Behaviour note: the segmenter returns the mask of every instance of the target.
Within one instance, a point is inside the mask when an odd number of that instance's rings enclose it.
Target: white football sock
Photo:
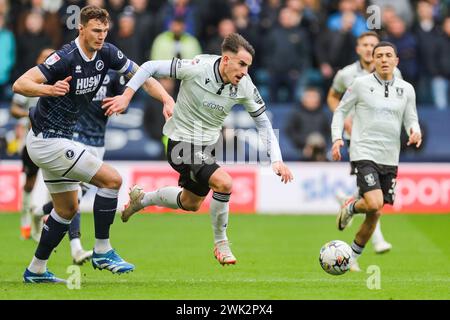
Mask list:
[[[94,252],[99,254],[103,254],[111,250],[112,248],[111,244],[109,239],[96,239],[95,245],[94,248]]]
[[[21,223],[21,227],[28,226],[30,226],[31,222],[30,210],[31,206],[31,192],[28,192],[24,191],[23,193],[22,206],[21,217],[20,221]]]
[[[46,271],[47,261],[49,260],[43,260],[39,259],[34,256],[33,257],[33,258],[29,266],[28,265],[28,270],[34,273],[38,274],[42,274]]]
[[[228,223],[229,209],[229,202],[230,194],[226,194],[222,193],[214,192],[210,204],[210,209],[211,221],[214,234],[214,242],[216,243],[220,241],[228,240],[226,233]]]
[[[385,240],[381,231],[380,220],[377,221],[376,227],[372,235],[372,243],[374,244],[382,242],[386,241]]]
[[[164,187],[152,192],[147,192],[144,196],[141,202],[144,207],[155,205],[168,208],[176,209],[180,208],[178,201],[178,196],[182,190],[180,187],[168,186],[170,187]]]
[[[80,238],[75,238],[70,241],[71,253],[72,257],[76,256],[75,255],[78,251],[83,249],[81,243]]]

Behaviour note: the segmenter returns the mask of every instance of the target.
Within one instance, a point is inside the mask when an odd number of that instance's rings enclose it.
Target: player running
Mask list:
[[[333,115],[332,128],[332,139],[333,143],[332,152],[333,160],[341,160],[340,148],[344,145],[342,138],[345,118],[350,112],[354,112],[350,149],[350,158],[352,169],[357,178],[357,184],[361,198],[356,200],[351,197],[346,200],[337,217],[338,228],[342,230],[350,223],[354,214],[365,213],[366,216],[351,246],[353,253],[353,263],[361,255],[366,244],[374,232],[384,204],[393,204],[395,196],[395,189],[400,149],[400,135],[403,123],[409,137],[408,145],[415,144],[417,148],[421,145],[422,139],[417,113],[414,88],[407,82],[394,76],[394,70],[398,63],[397,51],[394,45],[388,42],[380,42],[374,48],[372,54],[374,58],[375,72],[355,79],[347,90]]]
[[[352,64],[345,67],[337,72],[327,96],[327,102],[331,111],[334,112],[338,105],[342,96],[346,90],[357,77],[363,76],[374,72],[374,60],[372,54],[373,48],[380,42],[380,38],[376,32],[370,31],[362,34],[358,37],[357,42],[356,51],[359,57],[359,60]],[[372,243],[376,253],[383,253],[389,251],[393,246],[385,240],[381,230],[380,221],[378,221],[376,228],[372,236]],[[349,115],[345,120],[344,125],[344,138],[349,146],[352,123],[352,111]],[[399,79],[402,79],[400,70],[396,67],[394,70],[394,76]],[[337,197],[342,206],[347,196],[339,194],[338,193]],[[356,264],[352,266],[352,271],[360,271]]]
[[[80,117],[74,130],[73,140],[82,144],[86,150],[101,160],[102,160],[105,152],[105,134],[107,122],[109,117],[105,116],[101,106],[103,98],[114,96],[122,93],[125,87],[125,78],[115,71],[109,70],[103,81],[102,85],[93,99],[90,106]],[[81,219],[80,211],[78,210],[70,225],[68,234],[70,242],[71,252],[74,264],[81,265],[92,257],[93,250],[85,251],[82,247],[80,239],[81,235],[80,227]],[[36,234],[39,239],[42,228],[42,220],[44,215],[49,215],[53,208],[53,203],[50,201],[38,209],[33,211],[32,220],[32,234]],[[81,197],[85,196],[88,190],[95,187],[85,183],[81,183]]]
[[[122,259],[111,246],[109,238],[110,227],[114,220],[117,204],[118,193],[123,179],[114,168],[104,163],[72,139],[75,126],[81,115],[90,105],[91,101],[99,89],[109,69],[116,70],[130,79],[139,67],[114,46],[105,42],[109,27],[109,15],[106,10],[93,6],[87,6],[80,11],[79,37],[47,58],[45,62],[29,70],[16,81],[13,86],[14,92],[27,96],[40,96],[37,107],[30,110],[32,128],[27,137],[27,149],[33,162],[41,168],[46,185],[51,194],[54,207],[43,228],[40,240],[33,259],[23,275],[24,281],[29,283],[44,282],[66,282],[47,270],[47,262],[52,251],[61,241],[78,209],[78,195],[79,181],[92,184],[98,188],[94,202],[95,243],[92,261],[94,268],[106,269],[114,273],[125,273],[133,270],[135,266]],[[164,116],[170,116],[175,102],[155,79],[148,79],[144,88],[154,97],[164,103]]]
[[[213,192],[210,209],[215,242],[214,255],[221,265],[236,264],[236,258],[231,252],[226,231],[228,224],[229,205],[232,189],[232,180],[229,174],[217,164],[212,150],[219,137],[224,120],[235,104],[242,104],[253,118],[269,154],[274,172],[281,177],[281,181],[285,183],[290,182],[293,178],[289,169],[283,162],[279,146],[270,122],[265,112],[266,106],[248,75],[248,70],[254,57],[254,48],[241,36],[235,33],[225,37],[222,46],[222,56],[212,55],[200,55],[191,60],[180,60],[176,58],[172,60],[146,62],[128,84],[123,95],[105,99],[106,114],[125,111],[135,92],[148,77],[170,77],[182,80],[173,116],[166,123],[163,130],[164,134],[169,137],[167,154],[169,163],[179,174],[179,187],[172,186],[145,193],[139,186],[134,186],[130,192],[130,202],[122,213],[122,220],[126,222],[135,213],[147,206],[155,205],[175,209],[179,208],[188,211],[197,211],[211,188]]]

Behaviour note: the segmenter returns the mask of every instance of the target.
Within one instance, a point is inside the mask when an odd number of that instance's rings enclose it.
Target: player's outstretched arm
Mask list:
[[[52,97],[62,96],[66,95],[70,90],[70,85],[69,83],[72,78],[70,75],[63,80],[58,80],[55,84],[51,85],[44,84],[48,81],[38,67],[33,67],[15,81],[13,85],[13,92],[21,94],[25,96],[31,97],[54,96]]]
[[[279,176],[281,176],[281,181],[285,184],[293,180],[293,176],[290,170],[287,165],[283,163],[282,158],[281,151],[270,121],[265,112],[261,112],[257,117],[252,117],[255,122],[259,135],[270,157],[271,162],[273,171]]]
[[[174,102],[172,98],[159,83],[159,82],[154,79],[150,79],[151,76],[162,77],[170,76],[171,60],[163,60],[159,61],[149,61],[143,64],[132,77],[127,84],[127,87],[122,95],[113,97],[104,98],[102,107],[105,111],[105,115],[109,116],[115,113],[121,113],[125,111],[135,93],[140,87],[144,85],[144,89],[153,97],[164,103],[163,113],[166,118],[171,116],[173,111]]]

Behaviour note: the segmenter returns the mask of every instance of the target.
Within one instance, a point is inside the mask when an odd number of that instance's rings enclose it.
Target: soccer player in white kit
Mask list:
[[[341,98],[345,91],[357,77],[363,76],[373,72],[374,70],[374,60],[372,54],[373,49],[380,41],[379,35],[373,31],[369,31],[360,35],[357,40],[356,51],[360,59],[354,63],[349,65],[338,71],[333,80],[332,86],[330,87],[327,98],[327,102],[331,111],[334,112],[339,104]],[[379,221],[372,236],[372,243],[376,253],[383,253],[389,251],[393,246],[385,240],[381,230],[380,221]],[[352,121],[352,113],[345,119],[344,126],[344,139],[349,142],[350,138]],[[394,68],[394,77],[402,79],[401,73],[398,68]],[[342,206],[345,201],[345,196],[338,194],[337,197]]]
[[[252,62],[254,54],[254,48],[239,34],[233,33],[225,38],[222,45],[222,56],[212,55],[200,55],[191,60],[183,60],[149,61],[143,64],[140,69],[130,81],[123,95],[107,99],[104,105],[108,113],[121,112],[126,109],[134,93],[149,76],[170,77],[182,80],[173,115],[164,126],[163,133],[169,137],[167,156],[169,164],[180,174],[178,187],[165,187],[145,194],[140,186],[134,186],[130,192],[130,201],[122,213],[122,219],[125,223],[131,215],[145,207],[155,205],[176,209],[180,208],[187,211],[197,211],[211,189],[214,191],[210,206],[210,211],[214,235],[214,255],[221,265],[236,264],[236,258],[231,252],[226,232],[228,224],[229,203],[232,190],[232,180],[229,174],[218,165],[211,150],[218,139],[224,121],[234,105],[242,104],[253,118],[261,137],[267,148],[274,172],[281,177],[281,181],[285,183],[290,182],[293,178],[289,168],[283,163],[280,149],[270,122],[265,112],[266,106],[248,75],[248,69]]]
[[[361,198],[357,199],[349,198],[342,207],[337,217],[337,223],[340,230],[344,229],[350,222],[354,214],[366,213],[365,219],[351,244],[352,254],[351,264],[357,263],[357,260],[373,233],[380,216],[384,203],[393,204],[395,197],[395,189],[400,150],[400,136],[403,124],[409,136],[408,145],[415,144],[417,148],[421,145],[422,139],[416,107],[415,91],[411,84],[394,76],[394,69],[398,64],[397,50],[393,44],[388,42],[380,42],[373,49],[373,54],[375,65],[375,72],[355,79],[347,90],[333,115],[332,128],[332,156],[335,161],[341,160],[340,148],[344,145],[342,134],[344,127],[344,119],[350,112],[354,112],[350,148],[350,159],[353,171],[357,178],[357,184]]]

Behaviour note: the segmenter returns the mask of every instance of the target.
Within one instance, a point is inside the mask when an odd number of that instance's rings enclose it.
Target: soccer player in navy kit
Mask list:
[[[82,144],[93,155],[102,160],[105,152],[105,134],[107,122],[109,117],[105,116],[102,106],[102,102],[104,98],[122,94],[125,88],[126,78],[113,70],[109,70],[103,81],[102,85],[93,99],[89,108],[80,117],[74,130],[73,140]],[[81,217],[79,209],[69,227],[68,235],[70,240],[71,254],[74,264],[81,265],[92,257],[93,250],[86,251],[82,248],[81,241],[81,233],[80,229]],[[38,234],[40,236],[42,229],[42,221],[43,215],[49,215],[53,208],[53,204],[51,200],[33,213],[32,234]],[[88,184],[81,183],[82,197],[92,186]]]
[[[83,146],[72,140],[73,133],[80,116],[87,108],[100,87],[109,69],[115,70],[129,78],[140,68],[114,46],[104,42],[109,28],[109,15],[106,10],[93,6],[87,6],[80,11],[79,37],[53,54],[42,64],[29,70],[16,81],[13,86],[14,92],[27,96],[40,96],[37,107],[30,110],[32,129],[27,137],[27,149],[33,162],[41,168],[45,182],[51,194],[54,207],[43,228],[40,241],[30,265],[26,269],[23,276],[25,282],[66,282],[47,270],[47,262],[52,251],[60,242],[68,230],[71,220],[78,210],[78,193],[79,181],[93,184],[98,188],[94,203],[95,243],[92,261],[94,268],[107,269],[114,273],[125,273],[133,270],[135,266],[123,260],[111,246],[109,239],[109,229],[114,220],[117,204],[118,193],[123,179],[114,168],[106,164],[86,150]],[[166,117],[171,116],[174,102],[170,96],[155,79],[151,78],[143,86],[149,94],[161,101],[164,105],[163,112]]]

